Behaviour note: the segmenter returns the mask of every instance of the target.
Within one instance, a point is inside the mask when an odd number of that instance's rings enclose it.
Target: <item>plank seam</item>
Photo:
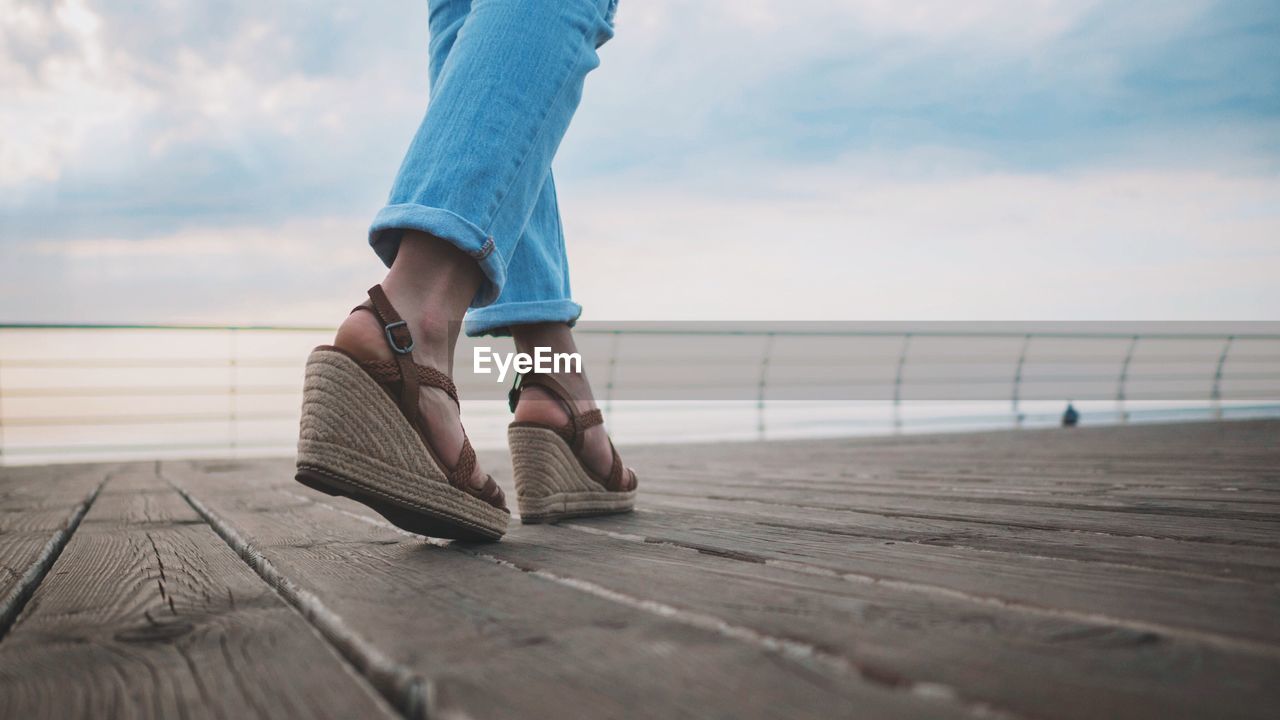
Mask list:
[[[954,703],[975,717],[993,720],[1018,720],[1021,716],[988,703],[969,699],[947,684],[912,680],[893,673],[887,673],[800,641],[766,634],[745,626],[734,624],[712,615],[683,609],[660,602],[636,597],[604,587],[592,582],[560,575],[541,569],[523,567],[508,560],[448,541],[422,536],[402,530],[389,523],[286,491],[281,491],[287,495],[307,500],[330,511],[391,531],[418,541],[453,550],[472,557],[606,600],[755,646],[791,661],[816,663],[843,674],[852,675],[872,685],[910,694],[927,700]]]
[[[1114,537],[1163,540],[1213,545],[1243,546],[1270,549],[1280,548],[1280,543],[1221,539],[1209,537],[1184,537],[1060,527],[1028,522],[1017,522],[1002,520],[992,520],[964,516],[929,514],[824,505],[818,505],[713,495],[699,495],[656,490],[647,490],[648,494],[653,495],[722,502],[754,503],[758,505],[870,515],[888,518],[899,518],[967,522],[1002,527],[1032,529],[1036,530],[1100,535]]]
[[[426,718],[432,703],[433,691],[427,680],[383,653],[373,644],[348,627],[339,615],[328,608],[316,595],[294,583],[248,542],[231,526],[190,493],[167,479],[166,480],[248,566],[289,605],[295,609],[377,692],[401,714],[409,718]]]
[[[988,548],[957,542],[928,542],[885,533],[867,532],[855,532],[837,528],[766,521],[760,520],[753,523],[763,527],[811,532],[840,537],[880,540],[927,548],[944,548],[991,555],[1008,556],[1067,563],[1076,563],[1091,566],[1102,566],[1180,576],[1192,579],[1257,586],[1275,587],[1276,581],[1217,575],[1211,573],[1102,559],[1067,557],[1037,553]],[[681,514],[696,518],[722,519],[712,513],[677,508]],[[657,537],[629,535],[618,539],[636,539],[652,543],[680,543]],[[589,532],[588,526],[579,525],[574,521],[560,524]],[[652,514],[653,510],[636,508],[635,512]],[[689,544],[690,548],[706,552],[703,546]],[[1162,540],[1162,538],[1129,538],[1138,539]],[[1270,568],[1260,566],[1264,571]]]
[[[1280,657],[1280,648],[1270,644],[1246,640],[1204,631],[1122,618],[1101,614],[1035,605],[992,596],[977,595],[941,586],[825,568],[797,561],[777,560],[760,556],[758,560],[747,560],[794,571],[836,578],[853,583],[876,585],[914,593],[946,598],[977,604],[1093,625],[1101,625],[1140,632],[1148,632],[1210,645],[1227,650],[1269,657]],[[665,545],[700,552],[702,548],[683,544],[678,541],[612,532],[598,528],[590,528],[571,522],[561,522],[560,526],[581,532],[606,536],[623,541]],[[724,556],[729,559],[742,561],[740,558]]]
[[[62,553],[92,505],[114,473],[110,471],[73,510],[62,526],[56,530],[7,596],[0,600],[0,643],[6,638],[9,632],[17,623],[28,602]]]
[[[947,491],[948,487],[931,488],[920,486],[909,491],[897,490],[871,490],[854,483],[829,482],[804,484],[788,483],[787,489],[829,493],[841,497],[864,495],[882,498],[916,500],[920,499],[933,500],[941,499],[947,502],[1032,508],[1051,510],[1075,510],[1216,520],[1228,520],[1276,522],[1275,513],[1203,509],[1167,506],[1142,506],[1092,505],[1047,499],[1043,500],[1025,500],[1008,497],[1012,495],[1050,495],[1066,500],[1083,496],[1118,502],[1141,500],[1161,500],[1157,497],[1133,498],[1106,493],[1099,489],[1080,490],[1068,488],[1055,492],[1036,492],[985,488],[966,494],[931,492],[927,490]],[[725,490],[766,490],[777,488],[768,484],[709,481],[701,480],[703,485]],[[1275,501],[1247,499],[1220,500],[1210,499],[1204,502],[1275,505]],[[666,494],[685,496],[667,490]],[[1196,502],[1193,500],[1173,499],[1175,501]]]

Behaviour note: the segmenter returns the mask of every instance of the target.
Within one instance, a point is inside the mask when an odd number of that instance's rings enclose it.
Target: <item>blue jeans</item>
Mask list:
[[[576,322],[582,308],[572,300],[564,241],[550,165],[581,98],[585,75],[599,64],[596,49],[613,36],[612,17],[618,0],[430,0],[430,89],[428,109],[399,170],[387,205],[375,216],[368,241],[385,264],[391,266],[405,230],[417,230],[452,243],[477,261],[485,277],[464,320],[468,335],[507,334],[512,325],[540,322]]]

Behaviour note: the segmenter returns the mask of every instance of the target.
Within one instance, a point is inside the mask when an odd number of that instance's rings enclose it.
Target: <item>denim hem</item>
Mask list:
[[[507,336],[511,334],[511,326],[515,325],[548,322],[565,322],[572,328],[582,311],[582,307],[574,301],[567,299],[502,303],[468,311],[464,320],[464,328],[467,335],[473,337],[486,335],[493,336]]]
[[[388,205],[378,212],[369,230],[369,244],[386,266],[390,267],[396,256],[404,230],[416,230],[450,242],[476,260],[485,278],[471,305],[475,309],[492,304],[499,296],[506,280],[505,266],[495,248],[494,240],[477,226],[464,218],[448,210],[409,203]]]

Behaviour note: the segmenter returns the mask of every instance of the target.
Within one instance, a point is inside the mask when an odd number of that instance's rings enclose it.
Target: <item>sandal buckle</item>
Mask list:
[[[512,386],[508,394],[509,408],[512,413],[515,412],[521,392],[523,374],[516,373]]]
[[[392,350],[399,354],[409,354],[415,348],[415,341],[410,337],[407,347],[400,346],[396,340],[392,330],[403,327],[407,329],[407,322],[403,320],[399,320],[394,322],[386,324],[384,327],[385,336]]]

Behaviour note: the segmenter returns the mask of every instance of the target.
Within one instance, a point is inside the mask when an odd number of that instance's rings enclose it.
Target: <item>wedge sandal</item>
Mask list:
[[[348,497],[366,505],[403,530],[432,537],[479,541],[499,540],[506,531],[510,515],[500,488],[489,475],[482,489],[472,489],[469,480],[476,466],[476,454],[466,438],[458,460],[450,470],[431,448],[425,420],[418,407],[421,386],[440,388],[457,404],[458,394],[452,381],[440,371],[412,362],[413,342],[406,323],[394,310],[380,285],[369,289],[371,305],[361,305],[351,312],[369,311],[379,319],[395,360],[363,362],[336,346],[317,346],[306,363],[296,479],[304,485],[331,495]]]
[[[582,413],[577,412],[569,394],[559,382],[545,374],[518,375],[509,396],[510,408],[514,412],[523,388],[535,386],[547,391],[550,396],[562,404],[570,418],[564,426],[522,421],[510,423],[508,430],[509,447],[512,458],[518,506],[522,523],[546,523],[568,518],[629,512],[634,509],[637,481],[636,474],[625,466],[611,440],[612,466],[608,476],[602,476],[589,469],[580,457],[586,430],[604,422],[601,411],[597,409]]]

